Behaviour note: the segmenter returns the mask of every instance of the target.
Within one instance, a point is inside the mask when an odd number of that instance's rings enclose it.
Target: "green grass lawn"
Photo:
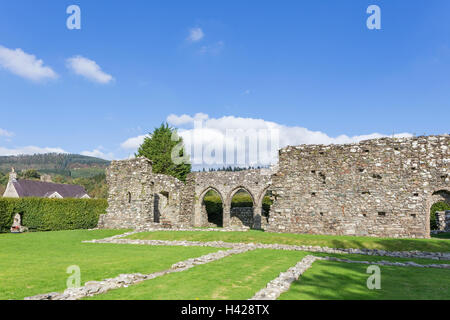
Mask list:
[[[168,240],[212,241],[216,241],[253,243],[264,243],[268,244],[273,243],[295,245],[302,245],[325,246],[335,248],[356,248],[379,249],[393,251],[408,251],[415,250],[435,252],[450,252],[450,241],[446,239],[440,239],[436,238],[428,239],[404,239],[382,238],[364,237],[342,236],[313,235],[303,234],[270,233],[252,230],[247,232],[216,232],[194,231],[168,231],[144,232],[127,236],[131,239]]]
[[[249,299],[258,291],[266,286],[268,282],[272,280],[302,259],[307,254],[303,252],[268,250],[260,249],[224,258],[204,265],[200,265],[186,271],[170,274],[134,285],[127,288],[116,289],[104,294],[91,297],[86,299],[101,300],[130,299],[135,300],[153,299],[160,300],[198,300]]]
[[[361,300],[376,299],[394,300],[423,299],[450,299],[450,271],[443,269],[431,269],[408,267],[401,267],[381,266],[381,290],[369,290],[366,284],[367,280],[370,275],[366,273],[368,265],[342,263],[329,261],[316,261],[310,269],[305,272],[299,280],[293,283],[289,291],[281,295],[279,299],[284,300],[349,299]]]
[[[67,267],[77,264],[81,270],[81,283],[92,280],[100,280],[117,276],[122,273],[150,273],[167,269],[174,263],[193,257],[197,257],[220,249],[213,248],[186,247],[163,247],[115,244],[103,244],[81,243],[82,240],[99,239],[122,233],[125,231],[101,230],[90,231],[86,230],[78,230],[74,231],[42,232],[18,234],[0,234],[0,300],[11,299],[22,299],[28,296],[56,291],[61,293],[66,287],[66,280],[71,275],[66,273]]]
[[[66,288],[67,266],[78,265],[81,270],[81,282],[115,277],[122,273],[151,273],[168,269],[173,263],[224,249],[207,247],[157,246],[122,244],[81,243],[85,240],[99,239],[123,233],[127,230],[77,230],[73,231],[41,232],[18,234],[0,234],[0,299],[22,299],[28,296],[56,291],[61,293]],[[248,299],[272,280],[302,259],[308,252],[260,249],[242,254],[235,255],[181,272],[170,274],[132,286],[93,297],[93,299]],[[382,267],[382,291],[369,291],[365,285],[368,276],[365,272],[367,265],[319,261],[282,297],[288,299],[416,299],[430,298],[449,299],[450,270],[392,267]],[[294,234],[273,234],[256,231],[244,232],[178,232],[166,231],[135,234],[129,238],[213,241],[278,243],[322,245],[333,247],[354,247],[358,245],[372,248],[380,245],[389,246],[390,250],[412,250],[411,246],[419,250],[448,251],[448,239],[411,240],[300,235]],[[335,256],[354,260],[377,261],[381,260],[398,261],[413,261],[424,264],[437,262],[424,259],[407,259],[349,254],[342,255],[317,253],[310,253],[319,256]],[[449,261],[439,261],[439,263],[450,263]]]

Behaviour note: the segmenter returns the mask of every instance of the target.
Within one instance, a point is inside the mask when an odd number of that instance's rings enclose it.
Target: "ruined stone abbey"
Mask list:
[[[279,162],[275,169],[248,170],[235,172],[193,172],[189,174],[186,183],[169,176],[152,173],[152,162],[144,157],[120,161],[113,161],[107,172],[109,190],[107,214],[100,217],[99,227],[108,228],[199,227],[211,226],[203,200],[208,191],[215,190],[222,199],[223,211],[223,227],[242,226],[274,232],[391,237],[427,238],[430,234],[430,209],[432,204],[439,201],[450,203],[450,135],[407,138],[384,138],[364,141],[355,144],[335,145],[312,145],[290,146],[279,150]],[[248,192],[253,200],[253,208],[231,208],[232,197],[241,190]],[[262,210],[263,197],[270,192],[273,203],[268,213]]]

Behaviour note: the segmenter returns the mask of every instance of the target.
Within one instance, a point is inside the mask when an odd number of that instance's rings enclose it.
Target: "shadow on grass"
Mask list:
[[[387,300],[414,299],[450,299],[450,271],[441,269],[429,269],[406,267],[401,267],[381,266],[381,289],[377,289],[371,290],[367,288],[367,280],[371,275],[366,272],[368,265],[342,263],[327,261],[317,261],[313,265],[299,280],[293,283],[290,290],[282,295],[279,299],[286,300],[308,300],[312,299],[325,300],[345,300],[349,299],[360,300],[387,299]]]
[[[450,239],[450,232],[446,233],[443,233],[431,235],[432,238],[443,239]]]

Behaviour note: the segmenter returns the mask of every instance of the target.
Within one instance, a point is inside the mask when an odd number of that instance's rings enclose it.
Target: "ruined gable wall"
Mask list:
[[[108,194],[108,203],[107,214],[100,217],[99,223],[99,227],[106,228],[133,228],[146,223],[152,218],[153,212],[153,196],[151,180],[153,175],[152,170],[151,161],[145,158],[136,158],[134,159],[119,161],[112,161],[106,172],[106,177],[109,189]]]
[[[182,193],[184,187],[183,183],[174,177],[161,174],[153,174],[151,161],[142,157],[133,159],[118,161],[113,161],[107,170],[107,181],[109,188],[107,214],[101,216],[99,223],[99,227],[106,228],[142,228],[154,226],[156,224],[164,226],[179,226],[179,221]]]
[[[268,231],[320,234],[345,235],[362,235],[384,237],[429,237],[429,212],[435,191],[450,189],[449,167],[450,159],[449,153],[450,139],[449,135],[396,139],[387,138],[364,141],[358,144],[336,145],[305,145],[281,149],[279,155],[279,170],[272,178],[272,188],[275,200],[270,212]]]

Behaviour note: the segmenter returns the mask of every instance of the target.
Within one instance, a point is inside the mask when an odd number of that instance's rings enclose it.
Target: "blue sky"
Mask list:
[[[273,123],[295,135],[285,143],[336,142],[344,135],[351,141],[378,133],[447,134],[450,111],[450,3],[446,0],[422,1],[311,1],[110,1],[0,0],[0,154],[30,153],[57,150],[120,159],[130,155],[142,137],[171,116],[171,124],[189,129],[196,114],[208,115],[209,126],[259,126],[267,122]],[[81,8],[81,30],[68,30],[66,8],[73,3]],[[381,30],[368,30],[366,8],[372,4],[381,7]],[[187,115],[188,121],[180,121],[182,115]],[[319,133],[322,139],[312,139]]]

